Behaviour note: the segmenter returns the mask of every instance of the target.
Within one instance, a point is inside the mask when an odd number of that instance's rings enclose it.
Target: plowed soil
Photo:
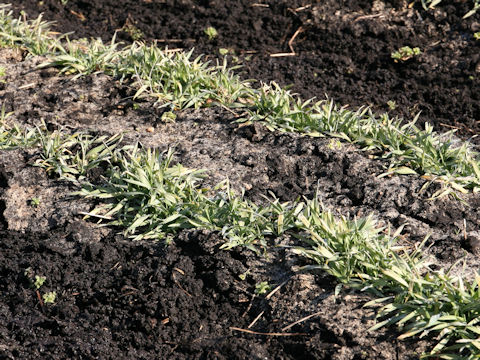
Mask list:
[[[42,169],[31,166],[39,156],[39,149],[0,152],[0,237],[0,357],[8,359],[50,358],[55,359],[247,359],[415,359],[429,346],[429,340],[397,341],[395,328],[368,333],[376,313],[361,306],[370,299],[365,294],[346,291],[334,297],[335,280],[322,273],[304,273],[297,270],[306,263],[283,248],[270,248],[267,258],[244,249],[218,250],[223,241],[218,233],[183,230],[170,244],[130,241],[111,229],[83,220],[80,212],[92,210],[94,203],[71,195],[74,186],[48,177]],[[141,31],[144,41],[157,40],[159,45],[190,49],[214,61],[222,47],[230,50],[229,60],[242,62],[241,76],[288,85],[305,98],[323,98],[325,93],[339,103],[354,108],[368,104],[376,111],[388,110],[409,120],[421,110],[420,122],[432,122],[441,132],[455,128],[464,140],[478,134],[480,114],[480,42],[471,35],[480,30],[479,15],[462,20],[472,3],[466,1],[444,1],[436,10],[427,12],[416,4],[412,7],[402,1],[381,2],[353,1],[109,1],[17,1],[13,7],[33,18],[43,11],[45,19],[58,21],[53,27],[60,32],[76,31],[71,37],[101,37],[108,42],[116,30],[121,41],[132,42],[132,26]],[[97,134],[125,133],[125,140],[164,150],[175,146],[175,160],[189,167],[207,169],[206,187],[228,178],[236,191],[246,190],[246,197],[260,204],[270,191],[284,202],[302,196],[312,198],[317,191],[325,205],[339,214],[364,215],[372,214],[394,228],[407,223],[403,233],[406,242],[417,243],[430,233],[428,256],[437,267],[446,267],[465,257],[469,273],[478,270],[477,250],[480,195],[467,195],[461,202],[452,197],[430,201],[434,186],[420,192],[425,180],[412,176],[376,177],[384,171],[386,164],[348,144],[290,134],[271,133],[260,124],[239,127],[232,112],[219,108],[180,111],[174,124],[160,121],[161,110],[145,99],[135,104],[130,100],[134,90],[105,75],[97,74],[75,79],[58,75],[55,69],[37,69],[42,60],[11,50],[0,50],[0,65],[6,68],[5,82],[0,84],[0,97],[13,122],[37,126],[43,119],[50,129]],[[421,56],[395,64],[389,54],[404,45],[421,47]],[[45,304],[31,285],[33,273],[48,278],[39,292],[57,291],[55,304]],[[264,281],[280,289],[269,297],[254,294],[255,285]],[[219,36],[210,41],[203,32],[208,25],[216,28]],[[31,198],[41,198],[38,208],[30,206]],[[289,243],[287,236],[276,242]]]

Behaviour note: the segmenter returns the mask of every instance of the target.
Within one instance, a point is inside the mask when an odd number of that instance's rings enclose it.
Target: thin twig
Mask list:
[[[43,309],[44,305],[44,303],[39,291],[40,290],[36,290],[36,294],[39,301],[42,309]]]
[[[163,42],[179,43],[185,40],[179,39],[155,39],[156,42],[160,42],[165,43]]]
[[[88,216],[94,217],[107,220],[111,220],[114,218],[109,216],[104,216],[97,214],[90,213],[81,211],[79,211],[78,214]]]
[[[264,311],[262,311],[248,326],[247,328],[249,329],[254,326],[254,325],[260,318],[264,313]]]
[[[273,53],[275,54],[270,54],[270,57],[281,57],[296,56],[296,53]]]
[[[241,316],[242,318],[246,316],[246,315],[249,311],[251,308],[253,304],[253,301],[256,295],[254,293],[247,308],[243,314]]]
[[[309,5],[302,6],[295,9],[291,9],[296,13],[297,12],[303,11],[301,10],[305,10],[311,7],[313,5],[311,4],[307,4]]]
[[[256,335],[273,336],[305,336],[308,334],[304,333],[266,333],[258,332],[246,329],[243,329],[235,327],[230,327],[230,330],[236,331],[243,332]]]
[[[312,314],[305,317],[299,320],[298,320],[291,324],[282,328],[282,331],[286,331],[293,327],[294,326],[311,318],[317,316],[321,315],[322,312],[318,312],[313,314]]]
[[[270,292],[265,298],[267,300],[268,300],[282,287],[292,278],[290,276],[288,279],[284,281]]]
[[[175,273],[172,272],[172,277],[174,282],[184,293],[190,297],[194,297],[182,287],[178,281],[175,276]],[[179,269],[177,268],[173,268],[177,271],[179,271]]]
[[[381,13],[375,13],[377,14],[363,15],[358,17],[353,21],[354,23],[358,21],[373,18],[380,17],[384,17],[385,15]]]
[[[34,83],[30,83],[28,84],[23,85],[19,87],[17,88],[19,89],[25,89],[34,87],[38,84]]]
[[[304,31],[303,27],[301,25],[295,32],[291,38],[288,42],[288,45],[292,53],[296,53],[295,52],[293,48],[293,43],[295,39],[300,33]]]
[[[444,123],[440,123],[440,125],[446,127],[455,129],[459,130],[461,129],[460,127],[447,124]]]

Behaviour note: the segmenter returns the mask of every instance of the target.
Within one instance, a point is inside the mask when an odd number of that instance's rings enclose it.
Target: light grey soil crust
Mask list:
[[[369,298],[364,294],[345,292],[334,298],[335,280],[323,274],[296,272],[305,263],[282,248],[272,247],[265,258],[246,250],[220,251],[221,240],[217,234],[199,231],[182,231],[168,248],[152,243],[131,243],[109,228],[101,228],[83,220],[79,212],[91,210],[95,204],[72,196],[73,185],[47,177],[43,170],[31,166],[40,153],[38,149],[25,150],[3,151],[0,155],[0,174],[3,239],[0,248],[0,274],[5,281],[0,286],[0,355],[10,358],[29,358],[34,356],[100,358],[270,358],[356,359],[414,359],[425,349],[426,342],[397,342],[395,331],[366,332],[374,323],[374,311],[361,307]],[[126,133],[123,141],[161,149],[175,148],[175,160],[189,167],[207,169],[204,186],[211,187],[228,177],[235,191],[258,203],[268,201],[262,196],[271,193],[283,201],[318,195],[325,205],[339,214],[365,216],[371,213],[394,229],[406,223],[402,241],[415,246],[430,234],[428,253],[434,267],[445,267],[464,257],[469,270],[476,270],[479,263],[470,244],[479,218],[480,195],[467,195],[463,202],[450,198],[432,201],[427,199],[439,188],[435,185],[420,193],[425,180],[412,176],[379,177],[389,164],[346,143],[291,134],[272,133],[260,124],[244,126],[236,122],[243,114],[219,108],[181,111],[173,123],[161,122],[162,110],[147,100],[133,102],[131,89],[108,76],[97,74],[75,80],[58,76],[55,69],[36,69],[42,58],[24,59],[23,54],[10,50],[1,50],[0,65],[6,68],[5,82],[0,87],[0,96],[7,111],[14,113],[7,120],[22,126],[35,126],[44,121],[49,129],[96,134]],[[54,306],[41,306],[24,273],[28,267],[48,277],[44,291],[57,291],[58,299]],[[253,295],[255,287],[261,280],[282,287],[269,299]],[[34,197],[42,199],[38,207],[29,206],[29,200]],[[291,244],[291,238],[275,239],[278,244]],[[284,332],[284,327],[315,313]],[[237,330],[231,327],[269,334],[257,335]],[[282,332],[296,333],[290,336],[274,336]],[[239,279],[248,270],[246,280]]]

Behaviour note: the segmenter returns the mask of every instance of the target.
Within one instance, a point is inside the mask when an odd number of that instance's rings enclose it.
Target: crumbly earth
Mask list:
[[[334,297],[335,280],[321,272],[300,272],[300,267],[310,263],[274,246],[265,258],[245,249],[219,250],[223,242],[218,233],[191,230],[179,233],[167,247],[164,243],[132,242],[111,229],[83,220],[81,213],[93,209],[95,203],[70,195],[76,188],[71,184],[54,180],[32,165],[39,156],[39,149],[18,150],[0,152],[0,277],[0,358],[14,359],[47,358],[154,359],[158,358],[199,359],[414,359],[429,346],[428,340],[397,341],[395,329],[367,332],[375,317],[373,310],[361,307],[369,298],[365,294],[346,291]],[[406,8],[401,1],[363,5],[359,2],[318,2],[304,8],[301,2],[163,2],[95,1],[50,1],[16,1],[32,16],[44,10],[46,19],[58,19],[58,31],[76,30],[78,36],[109,36],[128,21],[140,29],[146,38],[181,39],[168,45],[186,47],[197,46],[197,51],[213,55],[221,47],[256,51],[244,67],[245,76],[294,84],[294,89],[306,96],[327,93],[352,107],[369,102],[380,110],[387,100],[396,100],[400,114],[419,103],[426,121],[461,127],[460,135],[468,137],[479,117],[477,67],[479,44],[467,36],[478,23],[478,16],[460,21],[468,6],[450,3],[431,13]],[[410,176],[379,177],[388,164],[345,143],[291,134],[271,133],[260,124],[242,126],[233,122],[242,114],[218,108],[179,111],[175,123],[161,122],[162,110],[147,100],[131,101],[134,90],[101,73],[74,80],[58,75],[56,69],[37,69],[43,58],[26,58],[21,51],[1,50],[0,65],[6,68],[5,82],[0,83],[0,97],[6,111],[13,112],[9,121],[34,127],[44,121],[49,129],[107,135],[125,131],[125,142],[137,142],[164,150],[175,146],[175,160],[189,167],[207,169],[206,186],[212,186],[228,177],[234,189],[259,204],[270,191],[283,201],[318,195],[326,206],[339,214],[364,216],[371,213],[394,229],[404,224],[404,243],[415,245],[430,235],[427,255],[435,267],[446,267],[465,257],[468,273],[478,270],[477,250],[480,195],[468,195],[461,202],[451,198],[427,200],[438,188],[434,185],[420,192],[425,180]],[[441,41],[418,58],[401,65],[390,62],[390,50],[404,45],[407,38],[412,47]],[[289,51],[288,41],[299,26],[306,26],[292,44],[298,56],[272,58],[268,54]],[[265,280],[279,290],[270,296],[254,295],[255,285]],[[217,27],[219,38],[208,42],[202,31],[208,24]],[[36,274],[46,276],[46,283],[37,291],[30,285]],[[43,304],[40,296],[52,290],[58,294],[54,304]],[[287,245],[293,240],[285,237],[274,242]],[[37,208],[30,205],[33,197],[41,199]],[[120,37],[127,42],[129,34],[120,32]],[[354,68],[348,75],[345,66]]]

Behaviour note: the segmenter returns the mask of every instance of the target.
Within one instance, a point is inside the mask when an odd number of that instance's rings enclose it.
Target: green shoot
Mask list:
[[[218,34],[217,30],[213,27],[208,27],[204,30],[205,36],[206,34],[210,41],[211,40],[212,40],[218,36]]]
[[[255,294],[260,295],[266,294],[267,293],[271,290],[271,286],[265,281],[263,281],[255,285]]]
[[[416,56],[420,54],[421,54],[421,52],[420,48],[416,47],[412,48],[408,46],[406,46],[401,48],[396,51],[392,52],[391,56],[395,61],[396,62],[401,61],[403,62]]]
[[[35,288],[36,289],[38,290],[44,283],[46,281],[46,277],[44,276],[35,275],[35,280],[33,284]]]
[[[48,292],[42,295],[43,300],[45,304],[53,304],[55,302],[56,298],[56,292],[54,291],[52,292]]]

